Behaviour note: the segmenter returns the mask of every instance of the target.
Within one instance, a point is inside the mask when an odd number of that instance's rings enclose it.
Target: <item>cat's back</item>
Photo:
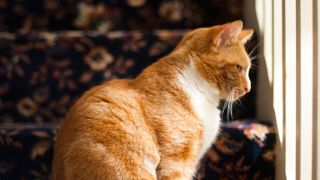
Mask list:
[[[72,123],[82,123],[83,119],[87,123],[93,120],[99,120],[103,121],[102,116],[108,115],[109,119],[116,113],[123,111],[130,111],[138,109],[139,100],[139,96],[134,89],[130,86],[131,80],[113,80],[97,86],[85,92],[73,106],[69,111],[65,119],[62,124],[63,127],[65,122]],[[122,115],[118,115],[119,117]]]
[[[131,121],[136,121],[137,116],[140,116],[141,109],[140,108],[139,96],[136,92],[130,85],[131,81],[129,80],[113,80],[100,85],[95,87],[89,90],[82,95],[69,111],[65,119],[61,124],[60,134],[64,136],[64,133],[74,133],[78,135],[74,136],[79,136],[77,133],[81,133],[83,135],[89,135],[100,129],[102,129],[107,132],[109,130],[111,131],[115,129],[116,126],[120,126],[123,124],[138,123]],[[99,135],[94,135],[95,139],[99,137]],[[141,121],[144,119],[137,118]],[[136,118],[131,117],[136,115]]]

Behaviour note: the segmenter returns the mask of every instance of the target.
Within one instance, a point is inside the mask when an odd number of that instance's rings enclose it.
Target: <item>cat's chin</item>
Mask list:
[[[234,94],[232,95],[224,93],[225,94],[220,94],[220,96],[221,100],[228,101],[233,101],[231,102],[239,100],[240,98],[247,94],[248,93],[242,92],[244,93]]]

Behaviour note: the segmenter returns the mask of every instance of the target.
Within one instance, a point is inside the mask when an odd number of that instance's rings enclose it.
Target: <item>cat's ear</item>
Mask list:
[[[223,26],[217,35],[214,40],[215,45],[217,46],[226,45],[233,41],[236,37],[237,38],[240,33],[242,29],[243,25],[242,21],[238,20],[227,24]]]
[[[246,30],[242,30],[239,35],[238,38],[240,41],[241,42],[244,44],[249,40],[250,40],[254,32],[252,29],[244,29]]]

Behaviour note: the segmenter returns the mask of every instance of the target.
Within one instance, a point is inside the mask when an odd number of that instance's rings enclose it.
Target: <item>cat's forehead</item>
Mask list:
[[[223,58],[225,60],[229,62],[230,63],[236,64],[240,64],[244,66],[250,66],[251,64],[250,59],[244,47],[242,46],[229,46],[231,47],[226,47],[228,48],[221,49],[220,54]]]

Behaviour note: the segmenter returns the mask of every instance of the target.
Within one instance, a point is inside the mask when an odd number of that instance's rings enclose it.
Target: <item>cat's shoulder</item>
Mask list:
[[[123,110],[127,110],[133,106],[139,104],[139,99],[137,94],[130,85],[131,80],[124,80],[126,79],[120,80],[112,80],[104,83],[100,85],[96,86],[89,90],[85,92],[71,108],[68,114],[76,117],[81,116],[88,116],[104,115],[117,112],[115,110],[119,112]]]
[[[88,99],[86,98],[98,97],[96,98],[111,97],[109,98],[120,96],[129,96],[135,94],[134,90],[131,85],[132,81],[133,80],[125,79],[115,79],[106,82],[100,85],[96,86],[84,93],[83,98]]]

